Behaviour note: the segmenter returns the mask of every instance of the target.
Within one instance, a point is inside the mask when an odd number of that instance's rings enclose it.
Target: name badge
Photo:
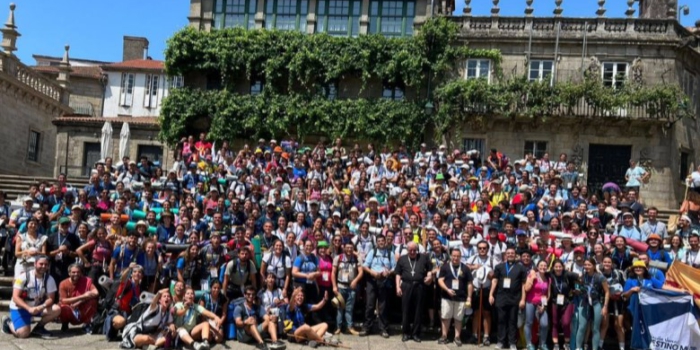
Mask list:
[[[340,273],[339,280],[340,282],[347,283],[349,280],[349,273],[346,271],[341,271]]]
[[[574,185],[572,183],[568,183],[567,186],[567,187],[569,190],[572,189],[572,185]]]
[[[454,278],[451,282],[451,289],[454,290],[458,290],[459,288],[459,280],[455,279]]]
[[[55,255],[55,260],[58,261],[62,261],[62,253],[59,253]]]
[[[503,281],[503,288],[506,289],[510,289],[511,285],[511,279],[509,278],[504,278]]]
[[[201,290],[204,291],[209,291],[209,280],[207,279],[202,279],[200,285],[201,283]]]
[[[542,296],[541,299],[541,305],[543,306],[547,306],[547,303],[548,301],[546,296]]]
[[[211,268],[210,266],[210,276],[213,278],[218,278],[218,271],[216,267],[212,266]]]
[[[565,300],[565,296],[562,294],[558,294],[557,297],[556,301],[557,305],[564,305]]]
[[[329,273],[327,272],[323,272],[322,275],[322,279],[324,282],[328,282],[330,278],[329,277]]]

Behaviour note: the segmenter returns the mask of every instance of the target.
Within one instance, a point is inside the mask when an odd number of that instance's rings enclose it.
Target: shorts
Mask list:
[[[238,341],[244,343],[248,343],[254,340],[254,338],[250,335],[246,333],[244,329],[238,328],[236,328],[236,336]],[[257,324],[256,328],[261,337],[264,338],[269,336],[263,329],[262,324]]]
[[[609,316],[617,316],[624,315],[626,309],[625,306],[625,302],[622,300],[610,300],[609,303],[607,311]]]
[[[489,293],[487,289],[483,289],[479,290],[475,290],[471,301],[472,307],[474,311],[482,310],[486,312],[491,312],[493,309],[493,305],[490,304],[489,299]],[[478,295],[483,292],[483,296]],[[481,298],[481,305],[479,305],[480,299]]]
[[[11,320],[13,324],[13,329],[16,331],[24,327],[30,327],[31,325],[32,316],[27,310],[23,309],[11,309],[10,314]]]
[[[441,306],[440,311],[441,319],[446,320],[453,319],[461,322],[464,315],[465,305],[465,301],[453,301],[445,299],[441,299]]]

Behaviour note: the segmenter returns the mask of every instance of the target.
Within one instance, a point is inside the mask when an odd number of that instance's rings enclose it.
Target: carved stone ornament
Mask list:
[[[633,83],[636,84],[641,85],[643,82],[643,66],[640,58],[638,56],[633,62],[631,66],[631,78]]]
[[[593,76],[598,76],[600,73],[601,65],[599,61],[596,56],[591,56],[589,66],[587,70],[588,74],[592,75]]]
[[[578,143],[574,145],[572,149],[572,153],[570,159],[575,165],[577,169],[580,169],[582,165],[583,159],[584,150],[583,146],[579,143]]]

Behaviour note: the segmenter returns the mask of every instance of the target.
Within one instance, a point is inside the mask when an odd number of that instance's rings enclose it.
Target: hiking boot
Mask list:
[[[9,316],[3,316],[2,319],[2,332],[5,334],[10,335],[12,334],[10,326],[10,323],[11,321]]]
[[[37,325],[32,332],[32,333],[37,335],[43,339],[46,340],[52,340],[57,338],[53,335],[53,333],[45,329],[43,325]]]

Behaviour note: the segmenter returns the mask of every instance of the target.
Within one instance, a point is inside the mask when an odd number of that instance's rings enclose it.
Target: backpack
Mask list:
[[[219,272],[219,280],[222,285],[224,281],[224,277],[228,263],[221,265]],[[234,265],[234,269],[236,270],[239,268],[240,264],[240,260],[236,258]],[[250,273],[250,268],[251,260],[248,260],[247,272]]]
[[[129,316],[127,320],[127,324],[130,323],[137,322],[142,315],[150,308],[150,303],[142,302],[140,302],[132,308],[132,312]],[[153,313],[154,316],[158,313]],[[146,319],[150,318],[151,317],[147,317]]]
[[[642,237],[642,233],[640,229],[637,225],[633,225],[635,226],[632,226],[635,231],[639,234],[640,238]],[[624,228],[624,225],[619,225],[616,230],[616,236],[619,236],[622,229],[623,226]]]
[[[38,294],[44,296],[44,298],[47,298],[47,284],[49,276],[48,272],[44,274],[42,286],[41,291],[42,293]],[[21,289],[25,292],[28,290],[28,286],[29,278],[30,274],[29,271],[25,271],[25,278],[26,278]]]

